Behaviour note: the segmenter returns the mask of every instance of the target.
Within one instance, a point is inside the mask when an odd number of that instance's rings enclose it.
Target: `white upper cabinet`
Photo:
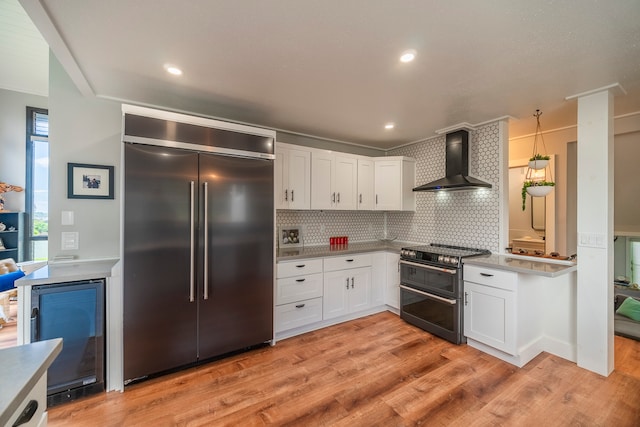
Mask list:
[[[410,158],[397,156],[398,157],[382,157],[374,159],[375,167],[374,177],[375,187],[375,210],[392,211],[392,210],[411,211],[415,211],[415,196],[412,190],[415,186],[415,160]]]
[[[321,150],[313,150],[311,158],[312,167],[311,182],[311,209],[326,210],[357,210],[357,157],[342,153],[337,153]]]
[[[374,210],[375,208],[374,173],[374,161],[370,159],[358,158],[357,163],[357,171],[358,175],[357,184],[357,189],[358,193],[357,198],[357,210]]]
[[[281,143],[276,143],[275,179],[276,209],[291,209],[302,210],[311,208],[311,152],[307,149],[297,146]]]

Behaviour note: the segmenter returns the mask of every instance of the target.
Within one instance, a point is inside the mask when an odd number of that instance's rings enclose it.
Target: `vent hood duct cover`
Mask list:
[[[414,188],[413,191],[467,190],[477,188],[491,188],[492,185],[473,177],[469,176],[469,165],[468,160],[469,138],[468,131],[464,130],[460,130],[446,135],[446,177],[437,180]]]

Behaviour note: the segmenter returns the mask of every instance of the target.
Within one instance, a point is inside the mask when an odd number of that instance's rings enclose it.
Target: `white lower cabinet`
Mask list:
[[[275,320],[275,329],[276,333],[293,328],[307,325],[322,320],[323,272],[323,259],[305,259],[278,263],[277,267]]]
[[[514,292],[507,290],[465,281],[464,332],[467,337],[478,341],[512,355],[516,355],[516,338],[515,333],[516,321]]]
[[[399,310],[400,308],[400,255],[396,253],[385,253],[386,257],[385,261],[386,267],[386,273],[384,293],[384,303],[389,306]]]
[[[327,272],[324,275],[324,298],[323,317],[325,320],[365,309],[370,306],[371,296],[371,267],[361,267],[352,269]]]
[[[323,319],[322,306],[323,297],[300,301],[276,306],[275,313],[275,328],[276,332],[280,332],[318,322]]]

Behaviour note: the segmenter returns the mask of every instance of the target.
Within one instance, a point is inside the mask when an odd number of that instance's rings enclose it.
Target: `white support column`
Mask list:
[[[572,97],[566,99],[578,98],[577,209],[578,245],[577,252],[578,267],[577,272],[577,362],[579,366],[605,376],[609,375],[614,367],[613,312],[613,154],[613,88],[620,88],[618,84]]]

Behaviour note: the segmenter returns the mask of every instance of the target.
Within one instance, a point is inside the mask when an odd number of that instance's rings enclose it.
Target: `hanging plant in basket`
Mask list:
[[[538,170],[543,169],[548,165],[550,158],[550,156],[546,155],[536,154],[530,158],[528,163],[528,167],[531,169]]]
[[[522,210],[524,211],[526,207],[526,199],[527,193],[533,197],[543,197],[550,193],[555,185],[555,182],[547,181],[524,181],[522,189]]]

